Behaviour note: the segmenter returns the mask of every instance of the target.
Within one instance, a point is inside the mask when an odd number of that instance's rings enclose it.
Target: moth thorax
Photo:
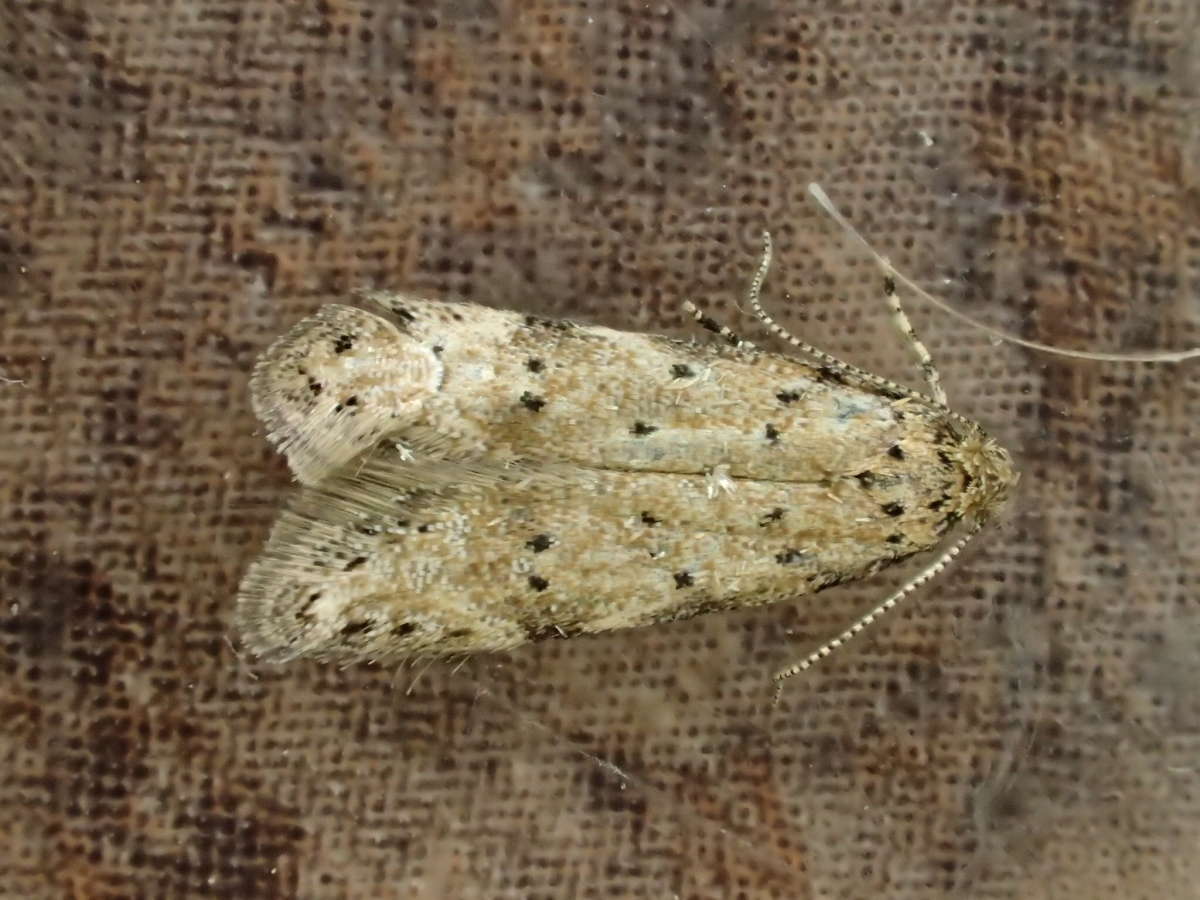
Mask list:
[[[418,416],[425,401],[439,390],[443,375],[442,364],[434,352],[379,315],[356,308],[330,305],[300,323],[262,355],[251,381],[252,400],[257,414],[267,427],[269,439],[286,455],[290,467],[300,482],[313,483]]]

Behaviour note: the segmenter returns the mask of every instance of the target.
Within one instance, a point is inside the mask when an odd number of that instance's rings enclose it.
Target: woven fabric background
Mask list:
[[[1199,364],[1088,363],[1021,349],[907,298],[954,403],[1010,445],[1025,474],[1010,511],[948,573],[771,702],[769,675],[834,633],[904,576],[901,571],[790,604],[588,640],[546,643],[452,669],[259,665],[239,654],[230,626],[235,589],[289,488],[283,462],[268,449],[249,408],[246,377],[258,352],[297,319],[357,286],[390,286],[638,330],[695,333],[680,305],[688,297],[753,339],[762,335],[739,305],[766,226],[777,239],[766,304],[798,335],[873,370],[919,385],[908,351],[889,325],[878,270],[804,194],[815,179],[884,255],[961,311],[1025,338],[1077,349],[1127,351],[1200,346],[1200,9],[1193,0],[663,0],[621,3],[604,0],[0,0],[0,810],[0,897],[603,898],[1191,898],[1200,883],[1200,699]]]

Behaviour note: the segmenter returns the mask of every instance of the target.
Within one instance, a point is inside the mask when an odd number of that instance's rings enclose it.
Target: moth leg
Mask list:
[[[685,299],[682,303],[683,308],[688,313],[704,328],[720,336],[730,346],[737,349],[752,350],[757,349],[753,343],[741,337],[726,326],[721,324],[698,308],[695,304]]]
[[[704,328],[717,334],[725,340],[729,345],[739,349],[752,350],[758,349],[753,343],[741,337],[698,309],[692,302],[684,300],[683,308]],[[763,253],[749,289],[750,295],[756,298],[769,270],[772,257],[772,248],[768,236]]]
[[[943,571],[979,530],[981,526],[976,526],[963,536],[940,557],[879,604],[855,621],[841,633],[823,644],[799,662],[780,670],[773,677],[775,689],[773,702],[777,704],[782,692],[783,681],[807,670],[862,632],[879,618],[894,608],[911,592]]]

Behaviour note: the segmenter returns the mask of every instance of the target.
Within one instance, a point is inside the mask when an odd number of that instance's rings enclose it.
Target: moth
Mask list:
[[[357,305],[329,305],[298,324],[265,352],[250,379],[254,409],[301,484],[240,586],[236,616],[247,647],[265,659],[380,660],[507,650],[530,642],[655,624],[810,595],[940,547],[957,525],[963,531],[928,567],[836,638],[775,677],[794,675],[835,649],[941,569],[1000,508],[1017,478],[1008,452],[974,422],[948,408],[932,363],[904,316],[890,279],[885,287],[897,321],[912,340],[931,386],[926,395],[836,359],[789,335],[763,311],[758,296],[770,262],[770,237],[748,297],[760,320],[809,359],[760,349],[687,306],[710,334],[704,341],[642,334],[401,293],[366,292]]]

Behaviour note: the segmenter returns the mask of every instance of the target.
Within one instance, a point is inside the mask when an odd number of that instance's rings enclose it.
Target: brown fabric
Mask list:
[[[766,226],[777,238],[767,303],[795,333],[867,367],[917,384],[907,349],[890,328],[877,271],[804,196],[814,179],[896,264],[964,311],[1032,339],[1089,350],[1200,346],[1200,124],[1196,102],[1200,16],[1193,1],[671,2],[197,0],[178,2],[0,2],[0,376],[1,710],[2,897],[1194,897],[1200,728],[1197,363],[1153,366],[1079,362],[1021,350],[908,300],[956,406],[990,426],[1015,452],[1025,476],[1009,515],[944,576],[884,622],[788,688],[774,709],[767,680],[900,580],[897,573],[798,603],[473,660],[459,671],[257,665],[234,654],[229,627],[234,589],[288,489],[284,466],[256,432],[245,388],[255,354],[299,317],[357,285],[393,286],[632,328],[693,334],[679,303],[689,297],[752,338],[760,335],[738,306]]]

